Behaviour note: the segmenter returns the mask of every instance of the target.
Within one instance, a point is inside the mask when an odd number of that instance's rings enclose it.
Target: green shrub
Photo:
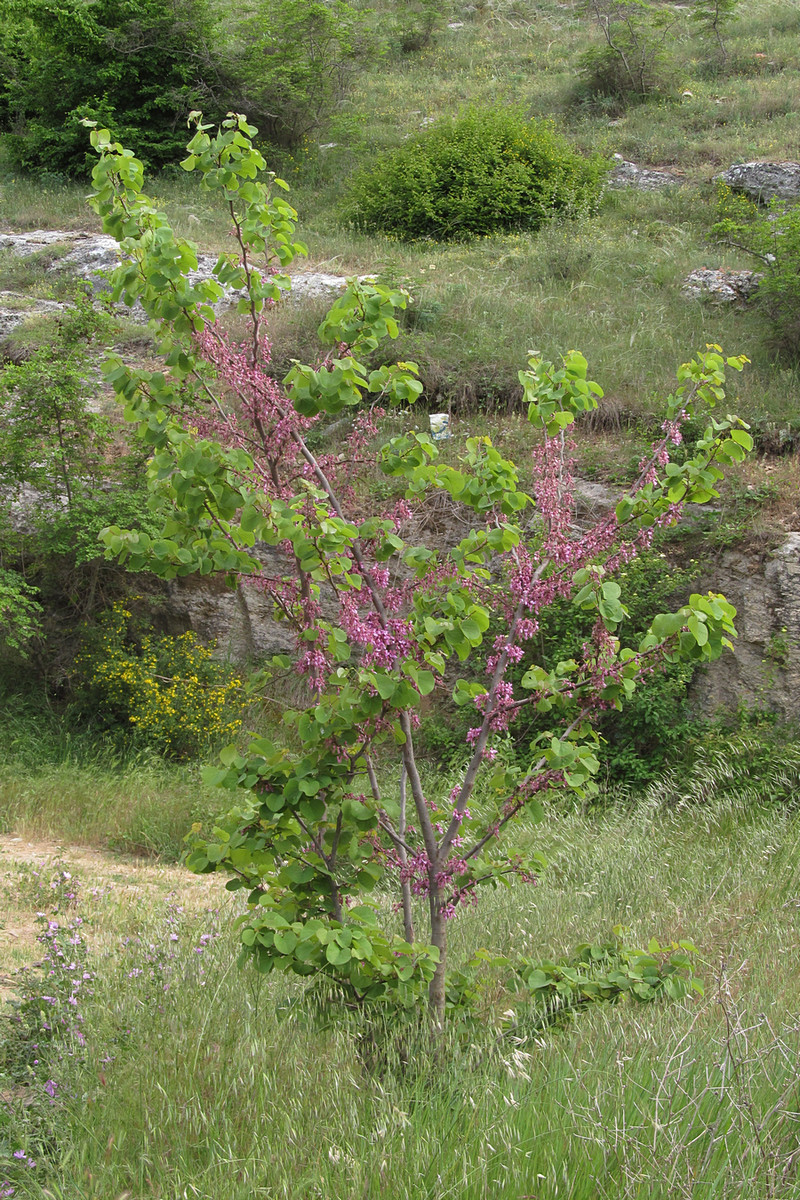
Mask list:
[[[19,573],[0,566],[0,641],[9,649],[25,653],[25,643],[29,641],[39,632],[40,624],[41,605],[34,599],[36,592]]]
[[[737,8],[740,0],[694,0],[691,16],[692,20],[698,25],[705,38],[716,43],[722,67],[726,66],[728,55],[728,51],[722,36],[723,31],[738,18]]]
[[[194,758],[212,745],[233,738],[242,724],[242,681],[212,657],[214,647],[200,646],[194,633],[187,632],[177,637],[144,635],[136,642],[130,634],[131,611],[121,601],[110,607],[87,637],[86,646],[75,663],[83,680],[82,693],[85,706],[117,722],[133,741],[144,743],[168,757],[180,759]]]
[[[649,678],[646,689],[637,690],[621,711],[610,709],[603,714],[597,724],[603,740],[597,751],[601,775],[609,784],[647,785],[685,756],[698,733],[698,720],[689,703],[689,688],[695,671],[690,663],[664,663]],[[651,605],[665,606],[688,592],[696,575],[694,562],[684,569],[667,562],[663,555],[650,549],[620,569],[617,579],[625,588],[627,615],[619,630],[624,644],[641,638],[648,627],[648,612]],[[519,680],[532,664],[581,656],[583,644],[591,638],[592,615],[578,611],[568,601],[556,600],[540,618],[540,633],[528,652],[511,675]],[[423,719],[418,737],[424,753],[438,764],[462,762],[470,714],[439,699],[438,708]],[[534,736],[549,726],[550,715],[538,715],[532,708],[521,714],[513,730],[513,748],[523,751]]]
[[[640,102],[667,91],[675,91],[675,68],[670,62],[667,46],[676,18],[674,12],[640,0],[589,0],[585,7],[594,17],[603,36],[603,43],[584,52],[577,61],[581,82],[578,92],[578,99],[598,99],[614,101],[620,109],[632,102]]]
[[[64,306],[57,320],[39,330],[39,342],[25,360],[0,366],[0,661],[15,662],[21,652],[31,656],[28,668],[58,689],[70,674],[78,626],[120,594],[119,568],[104,561],[100,530],[125,518],[148,519],[143,484],[143,456],[137,448],[130,454],[117,444],[111,421],[93,411],[92,399],[97,389],[95,360],[98,349],[115,339],[119,326],[95,306],[89,284],[78,287],[72,304]],[[15,505],[24,522],[10,519]]]
[[[143,159],[155,166],[174,160],[184,144],[185,115],[218,89],[217,70],[207,44],[207,26],[200,0],[176,0],[167,6],[159,0],[69,0],[34,0],[23,9],[12,4],[8,25],[18,33],[5,35],[5,53],[0,56],[0,114],[9,130],[8,147],[13,162],[20,167],[78,175],[87,174],[86,133],[79,121],[87,116],[112,127],[118,136],[135,138]]]
[[[409,54],[417,52],[429,46],[436,30],[444,20],[445,14],[438,0],[400,0],[395,4],[390,27],[390,44],[402,54]]]
[[[226,13],[224,26],[218,31],[224,47],[224,61],[226,108],[246,113],[263,136],[276,146],[294,148],[320,129],[343,98],[357,69],[371,59],[378,45],[368,31],[365,15],[344,0],[254,0],[249,4]]]
[[[185,122],[189,111],[202,107],[213,116],[229,110],[248,111],[264,137],[279,147],[295,147],[320,127],[343,97],[354,71],[369,58],[377,42],[368,34],[365,16],[344,0],[258,0],[217,15],[207,0],[98,0],[32,0],[28,6],[12,0],[5,30],[0,31],[0,127],[8,131],[7,143],[13,164],[24,169],[78,176],[88,174],[86,132],[81,122],[85,117],[111,129],[116,137],[134,142],[145,165],[156,168],[180,159],[185,145]]]
[[[765,208],[744,196],[733,192],[726,185],[719,185],[717,219],[712,232],[722,242],[744,250],[762,263],[764,273],[756,294],[756,302],[766,315],[771,325],[770,344],[792,361],[800,358],[800,206],[774,200]]]
[[[397,150],[388,153],[354,179],[347,216],[356,228],[387,233],[401,239],[461,240],[507,230],[534,230],[557,214],[571,216],[593,212],[597,209],[607,165],[599,154],[584,159],[546,122],[531,121],[514,111],[472,109],[457,120],[444,119]]]

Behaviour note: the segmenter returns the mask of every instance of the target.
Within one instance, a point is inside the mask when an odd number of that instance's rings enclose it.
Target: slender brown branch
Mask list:
[[[406,770],[404,761],[401,766],[400,784],[399,788],[400,796],[399,829],[401,846],[397,849],[401,864],[401,872],[407,862],[405,843],[401,840],[405,837],[406,827]],[[403,877],[401,881],[401,892],[404,927],[404,936],[406,941],[413,944],[414,940],[414,932],[411,895],[411,886],[410,879]]]

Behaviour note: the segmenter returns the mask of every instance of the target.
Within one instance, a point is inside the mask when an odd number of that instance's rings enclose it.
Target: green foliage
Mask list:
[[[94,348],[113,337],[115,323],[96,307],[89,286],[78,290],[73,303],[45,333],[34,352],[20,363],[0,367],[0,570],[0,620],[6,648],[19,653],[25,645],[36,650],[35,669],[62,677],[68,670],[77,623],[105,602],[114,572],[103,566],[99,532],[115,520],[134,519],[148,525],[141,475],[141,455],[118,452],[110,422],[89,407],[97,388],[91,354]]]
[[[528,956],[496,956],[483,949],[477,951],[463,969],[450,977],[448,989],[448,1007],[455,1010],[472,1008],[481,996],[510,974],[534,1002],[532,1015],[523,1009],[513,1014],[511,1030],[519,1028],[530,1035],[532,1023],[541,1028],[590,1003],[614,1003],[623,998],[642,1003],[664,998],[682,999],[693,992],[703,996],[704,988],[694,972],[692,957],[698,950],[689,940],[662,946],[654,937],[644,950],[629,945],[626,940],[629,930],[617,925],[610,939],[602,942],[582,943],[569,956],[556,960],[538,961]]]
[[[768,317],[771,328],[770,343],[789,359],[796,361],[800,355],[800,207],[775,199],[765,208],[721,183],[718,187],[717,220],[711,231],[718,241],[743,249],[763,263],[764,273],[756,294],[756,302]]]
[[[667,47],[676,19],[672,11],[643,0],[589,0],[585,7],[594,17],[604,39],[604,45],[590,48],[579,57],[578,66],[582,79],[580,97],[595,98],[616,102],[620,108],[631,102],[640,102],[662,93],[675,91],[675,67],[670,64]]]
[[[602,739],[597,751],[601,775],[609,785],[649,783],[688,752],[692,741],[698,734],[698,720],[689,701],[689,688],[695,669],[685,662],[660,664],[649,677],[646,689],[635,691],[622,709],[602,713],[597,724]],[[682,568],[668,561],[662,553],[651,549],[621,567],[615,577],[625,597],[626,613],[618,634],[628,644],[641,642],[649,628],[653,608],[662,608],[685,596],[697,573],[695,564]],[[590,638],[595,615],[576,609],[570,602],[557,599],[539,617],[540,629],[528,652],[511,673],[518,680],[532,667],[580,657],[582,647]],[[465,738],[471,719],[468,711],[439,702],[439,711],[422,717],[421,744],[434,762],[459,763],[465,756]],[[512,753],[523,754],[531,739],[548,726],[550,716],[526,709],[512,729]]]
[[[193,759],[214,745],[233,738],[241,726],[243,704],[242,681],[212,657],[214,647],[203,647],[191,631],[178,636],[144,634],[134,641],[130,631],[131,612],[121,600],[100,616],[93,628],[87,631],[84,649],[75,660],[83,708],[118,725],[126,738],[155,749],[170,759]]]
[[[90,288],[79,289],[74,304],[57,324],[55,333],[20,364],[6,364],[0,371],[0,491],[9,492],[26,484],[36,492],[40,503],[51,508],[69,508],[80,492],[96,485],[111,441],[109,422],[89,411],[86,404],[92,390],[89,347],[109,333],[113,323],[93,306]]]
[[[6,54],[5,77],[0,82],[10,135],[7,142],[12,160],[20,167],[79,175],[88,174],[85,137],[80,121],[87,117],[109,124],[122,136],[135,137],[145,160],[156,167],[174,159],[184,144],[183,125],[186,114],[215,88],[217,73],[207,45],[208,23],[201,2],[180,0],[165,6],[160,0],[98,0],[90,5],[81,0],[36,0],[15,12],[17,35]]]
[[[341,102],[357,69],[366,67],[377,51],[377,43],[367,27],[365,14],[346,0],[251,0],[247,5],[228,11],[222,36],[226,46],[223,63],[227,106],[246,112],[266,139],[278,146],[295,148],[320,130]]]
[[[548,123],[528,120],[512,109],[473,109],[456,120],[445,118],[361,172],[353,183],[346,216],[357,229],[382,232],[406,240],[462,240],[506,230],[534,230],[556,215],[579,216],[596,211],[607,166],[599,154],[583,159]]]
[[[357,797],[349,791],[349,765],[323,746],[343,720],[320,703],[316,714],[332,723],[314,729],[301,717],[296,730],[301,739],[319,743],[316,753],[310,744],[300,758],[264,739],[254,739],[244,755],[231,746],[222,753],[222,766],[206,769],[203,781],[244,795],[210,832],[197,825],[189,837],[188,867],[202,873],[236,864],[227,890],[246,890],[249,910],[239,921],[243,957],[252,959],[260,973],[289,972],[302,976],[328,975],[352,999],[374,1001],[386,997],[404,1006],[416,1004],[432,977],[440,955],[435,947],[386,933],[370,895],[386,874],[376,843],[379,820],[365,796]],[[367,716],[368,704],[363,700],[350,719]],[[334,806],[341,811],[341,818],[319,823]],[[311,845],[306,845],[308,827],[318,830]],[[342,892],[360,903],[342,906]],[[269,869],[269,887],[264,887],[264,869]],[[337,862],[335,877],[329,864]]]
[[[440,0],[396,0],[392,7],[389,38],[391,46],[395,46],[402,55],[418,52],[429,46],[436,30],[441,24],[445,15]]]
[[[523,959],[514,964],[526,988],[552,1012],[594,1001],[614,1001],[624,996],[644,1003],[660,998],[682,999],[693,991],[703,995],[703,986],[694,975],[691,957],[697,949],[689,940],[662,946],[655,937],[648,944],[646,951],[627,945],[625,941],[626,930],[617,926],[611,940],[600,943],[585,943],[576,948],[570,959],[539,963]]]
[[[343,97],[355,69],[367,61],[376,48],[362,14],[344,0],[258,0],[220,15],[204,0],[96,0],[90,5],[83,0],[35,0],[24,8],[12,6],[12,18],[0,47],[0,127],[9,130],[7,142],[12,161],[21,168],[83,176],[91,169],[82,122],[88,118],[112,129],[116,137],[136,143],[143,162],[154,168],[175,161],[185,146],[185,118],[201,104],[222,116],[227,109],[247,109],[259,123],[263,135],[280,146],[297,146],[322,125]]]
[[[38,634],[41,628],[40,621],[42,607],[34,598],[36,592],[19,573],[0,567],[0,637],[7,647],[25,653],[25,644]]]
[[[613,710],[600,717],[599,728],[604,740],[598,751],[602,771],[609,784],[649,782],[685,752],[689,739],[697,733],[697,719],[690,706],[688,691],[695,669],[686,662],[662,663],[654,670],[645,689],[635,692],[620,711]],[[626,616],[620,628],[620,637],[629,642],[637,642],[644,638],[650,623],[653,607],[661,608],[684,596],[696,574],[695,565],[682,569],[670,563],[658,551],[648,551],[620,568],[616,578],[625,596]],[[574,608],[558,602],[543,617],[534,661],[538,663],[577,656],[591,632],[590,613],[575,612]],[[520,736],[531,736],[542,720],[534,717],[520,727]]]
[[[713,39],[717,44],[723,65],[727,62],[728,52],[722,36],[724,29],[739,17],[737,11],[739,0],[694,0],[691,13],[692,20],[698,25],[702,33],[709,39]]]

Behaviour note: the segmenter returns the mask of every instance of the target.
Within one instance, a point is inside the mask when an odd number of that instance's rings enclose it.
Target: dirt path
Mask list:
[[[220,877],[194,875],[180,865],[160,863],[151,859],[144,859],[78,845],[69,845],[50,840],[32,840],[10,834],[0,835],[0,877],[5,873],[5,869],[16,864],[52,864],[63,861],[71,863],[85,878],[86,883],[92,880],[101,883],[115,882],[142,891],[154,887],[185,892],[188,898],[202,891],[204,899],[217,890],[222,881]]]
[[[199,913],[218,906],[228,899],[222,875],[196,876],[180,866],[115,854],[82,846],[66,845],[47,840],[32,840],[7,834],[0,836],[0,1002],[15,993],[15,972],[37,960],[40,952],[36,937],[38,931],[36,912],[43,904],[37,893],[41,882],[47,900],[47,882],[57,870],[65,869],[80,881],[80,893],[101,896],[106,902],[98,908],[90,939],[101,942],[110,927],[117,929],[125,913],[135,914],[155,909],[170,895],[189,912]]]

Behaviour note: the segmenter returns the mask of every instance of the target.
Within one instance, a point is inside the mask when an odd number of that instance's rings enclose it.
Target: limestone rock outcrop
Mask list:
[[[611,172],[608,179],[608,186],[615,189],[631,187],[644,191],[651,191],[658,190],[667,186],[679,184],[681,181],[677,176],[667,172],[640,167],[618,155],[614,156],[616,163]]]
[[[19,257],[28,257],[41,252],[52,251],[52,258],[47,267],[48,272],[58,273],[68,271],[99,289],[104,286],[100,272],[111,270],[120,262],[118,243],[110,236],[79,231],[36,230],[27,232],[0,234],[0,251],[7,251]],[[57,312],[62,306],[54,301],[32,301],[21,293],[1,292],[0,297],[0,337],[6,336],[31,316]],[[291,299],[332,299],[346,287],[346,277],[329,273],[312,271],[292,275]],[[214,254],[198,254],[198,269],[188,274],[191,283],[210,278],[217,259]],[[240,293],[232,292],[216,306],[217,312],[236,303]],[[137,313],[135,309],[125,311],[135,320]]]
[[[800,199],[800,162],[754,162],[735,164],[716,178],[729,186],[732,190],[744,193],[753,199],[764,203],[775,198],[792,201]]]
[[[736,271],[723,269],[697,268],[688,275],[682,285],[682,294],[688,299],[706,301],[721,305],[726,304],[745,303],[757,290],[763,274],[747,270]]]
[[[694,686],[695,697],[703,711],[710,713],[719,708],[734,708],[742,704],[775,710],[783,719],[796,721],[800,706],[800,530],[787,533],[784,543],[769,554],[766,563],[760,563],[751,555],[738,550],[728,551],[712,571],[707,572],[698,590],[721,591],[737,609],[735,654],[727,654],[700,674]]]

